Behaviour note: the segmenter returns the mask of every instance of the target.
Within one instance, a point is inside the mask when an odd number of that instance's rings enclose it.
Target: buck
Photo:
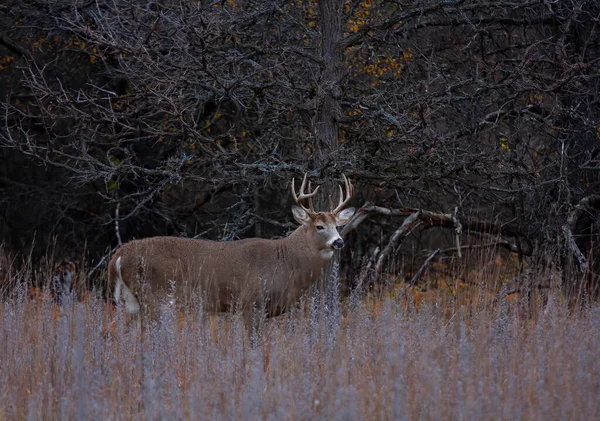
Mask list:
[[[280,239],[270,239],[254,238],[224,242],[174,237],[155,237],[132,241],[122,246],[115,254],[109,264],[109,291],[113,291],[116,304],[123,298],[126,311],[131,314],[140,313],[140,293],[145,290],[154,296],[171,292],[178,301],[188,302],[195,294],[200,293],[205,311],[224,312],[236,308],[241,312],[249,334],[251,333],[253,308],[263,308],[267,317],[277,316],[290,309],[307,289],[320,277],[336,250],[343,247],[344,243],[336,228],[345,225],[355,213],[354,208],[343,209],[353,197],[354,187],[344,175],[345,192],[339,184],[339,202],[335,209],[329,196],[330,212],[315,212],[312,199],[318,192],[319,186],[311,192],[310,181],[306,192],[306,174],[297,193],[292,179],[291,192],[296,204],[292,206],[293,217],[301,225],[287,237]]]

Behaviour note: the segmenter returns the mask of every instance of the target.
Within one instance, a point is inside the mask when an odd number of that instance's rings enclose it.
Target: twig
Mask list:
[[[32,59],[32,57],[28,52],[28,51],[16,43],[13,42],[5,37],[1,35],[0,36],[0,45],[2,45],[10,51],[21,56],[22,57],[26,59]]]
[[[115,249],[113,248],[111,248],[108,253],[104,255],[96,265],[89,271],[88,275],[90,275],[92,274],[99,269],[108,258],[109,257],[110,257]]]
[[[499,246],[505,246],[502,239],[497,241],[493,241],[485,244],[478,244],[464,245],[460,246],[460,251],[479,249],[494,247]],[[448,248],[442,249],[439,251],[443,254],[458,253],[457,247],[452,247]],[[512,244],[506,244],[507,248],[513,252],[515,247],[516,249],[516,245]]]
[[[119,218],[120,202],[117,202],[115,213],[115,229],[116,235],[118,242],[118,247],[120,247],[124,244],[122,244],[122,240],[120,235],[119,224]]]
[[[298,226],[290,222],[282,222],[272,219],[263,217],[258,214],[254,212],[249,212],[249,214],[248,215],[256,220],[270,224],[275,226],[284,228],[289,229],[294,229]]]

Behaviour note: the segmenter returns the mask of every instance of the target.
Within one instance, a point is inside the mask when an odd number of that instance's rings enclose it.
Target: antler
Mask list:
[[[303,193],[306,186],[307,174],[305,174],[297,196],[294,184],[295,180],[293,177],[292,180],[291,189],[292,195],[297,205],[309,213],[314,214],[315,212],[313,207],[312,198],[317,192],[320,186],[317,186],[314,191],[307,193]],[[307,208],[302,205],[301,201],[308,198],[308,203],[309,207]],[[309,192],[311,189],[311,185],[310,180],[308,186]]]
[[[354,194],[354,187],[346,176],[342,174],[345,182],[346,192],[346,197],[344,200],[344,193],[341,184],[339,186],[340,197],[338,206],[334,209],[331,210],[331,213],[335,215],[343,209],[348,203],[352,198]],[[329,205],[332,207],[332,204]]]

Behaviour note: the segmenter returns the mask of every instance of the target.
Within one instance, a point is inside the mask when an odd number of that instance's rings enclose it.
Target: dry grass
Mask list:
[[[453,308],[448,302],[424,301],[417,310],[405,296],[355,302],[344,319],[339,308],[325,308],[322,296],[307,297],[300,310],[266,322],[258,348],[252,351],[240,319],[235,316],[207,316],[198,311],[183,315],[167,308],[160,319],[144,327],[143,335],[127,326],[120,314],[92,295],[82,302],[66,298],[60,306],[50,300],[32,299],[24,291],[0,303],[0,419],[66,420],[163,419],[366,420],[480,420],[588,420],[600,418],[600,307],[591,306],[572,316],[560,299],[551,299],[548,307],[534,318],[524,317],[523,303],[501,297],[494,305]]]

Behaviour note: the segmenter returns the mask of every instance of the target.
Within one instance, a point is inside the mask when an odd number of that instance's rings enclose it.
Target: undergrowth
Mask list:
[[[543,309],[540,301],[533,304],[500,293],[495,301],[480,300],[487,305],[458,304],[449,299],[415,300],[411,293],[359,299],[345,311],[328,308],[326,294],[307,295],[296,311],[264,322],[257,348],[252,349],[240,318],[234,314],[215,316],[196,311],[181,312],[166,306],[160,318],[144,323],[141,332],[125,319],[122,308],[115,309],[94,293],[80,299],[66,295],[59,302],[19,289],[0,302],[0,419],[46,420],[139,420],[227,419],[264,420],[478,420],[588,420],[600,418],[600,307],[591,304],[573,314],[559,294],[551,294]]]

